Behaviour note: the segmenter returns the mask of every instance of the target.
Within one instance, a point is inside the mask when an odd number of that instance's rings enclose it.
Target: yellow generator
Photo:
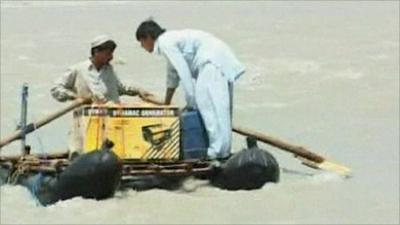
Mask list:
[[[147,104],[141,105],[116,105],[108,106],[100,105],[84,106],[81,111],[85,137],[84,138],[84,152],[89,152],[100,148],[103,141],[107,138],[114,143],[113,151],[122,159],[152,160],[175,160],[179,159],[180,153],[180,131],[179,108],[175,106],[156,106]]]

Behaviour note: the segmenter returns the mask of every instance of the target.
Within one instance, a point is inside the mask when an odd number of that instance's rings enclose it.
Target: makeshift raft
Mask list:
[[[86,127],[84,153],[72,158],[70,153],[52,154],[30,154],[29,146],[25,144],[25,136],[65,114],[77,108],[91,103],[90,99],[79,99],[62,109],[34,123],[26,124],[27,86],[24,86],[22,96],[21,123],[16,131],[0,141],[0,152],[8,144],[16,140],[21,140],[22,155],[17,157],[0,156],[0,185],[6,184],[21,185],[28,188],[41,204],[46,205],[78,196],[86,198],[102,199],[112,197],[116,191],[129,189],[142,190],[153,188],[177,189],[185,178],[191,176],[209,180],[211,185],[228,190],[249,190],[261,188],[266,182],[278,182],[280,174],[279,166],[275,158],[268,152],[257,147],[257,140],[291,153],[305,165],[315,169],[323,169],[347,177],[351,176],[351,169],[327,159],[300,146],[290,144],[279,139],[245,128],[233,126],[233,131],[247,137],[247,148],[218,161],[207,160],[206,150],[208,146],[204,129],[197,113],[189,113],[185,117],[177,107],[161,106],[154,111],[152,107],[102,106],[85,106],[79,115],[86,117]],[[162,106],[159,101],[153,98],[142,98],[147,102]]]
[[[152,161],[142,162],[135,160],[121,160],[112,150],[112,144],[107,142],[99,149],[79,156],[72,160],[68,159],[68,153],[47,155],[26,155],[22,157],[0,157],[0,184],[22,185],[28,188],[41,204],[46,205],[78,196],[86,198],[102,199],[112,197],[115,191],[131,189],[138,190],[145,190],[153,188],[159,188],[171,190],[178,189],[185,178],[192,176],[202,179],[208,179],[211,185],[228,190],[238,190],[242,189],[249,190],[260,188],[267,182],[279,182],[279,165],[273,156],[264,150],[259,149],[256,145],[254,139],[248,139],[249,148],[243,150],[229,158],[221,161],[221,165],[214,165],[212,161],[194,159],[170,161]]]

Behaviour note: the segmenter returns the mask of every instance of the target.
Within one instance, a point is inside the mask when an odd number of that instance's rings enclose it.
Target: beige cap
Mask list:
[[[108,41],[112,41],[112,39],[107,35],[104,34],[102,35],[97,36],[92,40],[91,44],[91,48],[94,48],[101,45],[102,44]]]

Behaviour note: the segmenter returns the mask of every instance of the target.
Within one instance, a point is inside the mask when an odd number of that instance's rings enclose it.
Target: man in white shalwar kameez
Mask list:
[[[179,83],[182,83],[188,108],[197,108],[201,115],[206,128],[209,140],[209,147],[207,151],[209,159],[216,159],[228,157],[230,154],[232,134],[232,110],[233,82],[239,78],[245,71],[244,66],[240,63],[231,50],[225,43],[208,33],[197,30],[188,30],[167,31],[163,29],[155,22],[151,20],[146,20],[138,28],[136,34],[136,38],[147,51],[164,56],[167,60],[167,90],[165,100],[165,104],[170,104],[173,95]]]

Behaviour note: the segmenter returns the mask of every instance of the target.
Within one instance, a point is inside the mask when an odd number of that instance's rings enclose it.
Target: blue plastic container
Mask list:
[[[183,159],[205,159],[207,156],[207,149],[209,144],[208,137],[206,132],[205,127],[200,114],[198,110],[183,112],[181,115],[181,151]]]

